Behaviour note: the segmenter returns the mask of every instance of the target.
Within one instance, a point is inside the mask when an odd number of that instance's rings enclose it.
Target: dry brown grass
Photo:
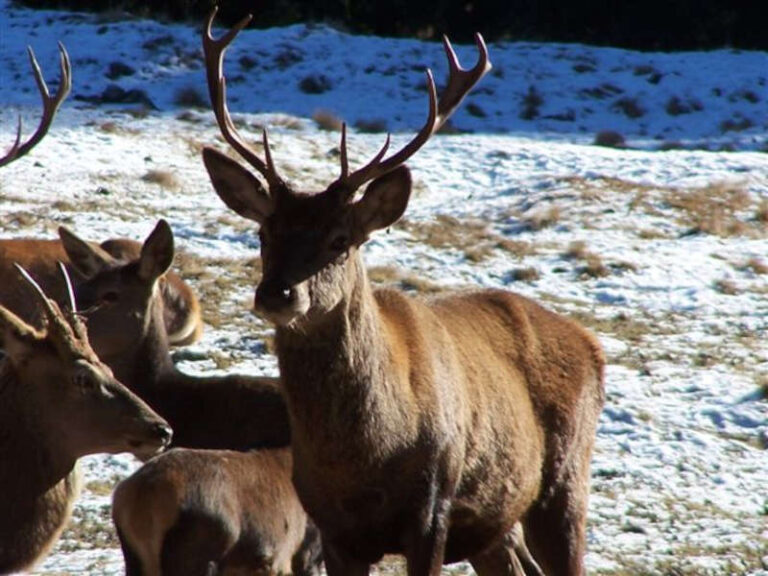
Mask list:
[[[140,130],[133,128],[127,127],[114,121],[107,121],[96,124],[98,130],[107,134],[124,135],[136,135],[140,134]]]
[[[167,190],[173,191],[177,191],[181,189],[181,182],[175,174],[167,170],[151,169],[140,178],[144,182],[156,184]]]
[[[399,289],[410,292],[416,292],[422,294],[437,294],[447,289],[442,286],[434,283],[422,277],[414,275],[399,268],[388,266],[371,267],[367,270],[369,278],[374,285],[378,287],[390,287]]]
[[[737,295],[740,291],[738,287],[732,280],[726,279],[721,279],[714,282],[713,287],[716,291],[722,294],[727,295]]]
[[[628,196],[628,212],[639,212],[658,217],[673,217],[675,222],[685,228],[683,234],[708,234],[723,237],[741,236],[764,237],[768,236],[768,200],[755,198],[746,188],[744,184],[720,182],[698,187],[653,186],[609,177],[587,178],[576,176],[558,179],[589,200],[607,201],[616,196]],[[661,237],[648,230],[643,237],[654,238]]]
[[[186,108],[191,108],[204,110],[209,108],[210,104],[207,96],[202,93],[196,86],[185,86],[177,90],[174,95],[174,103],[178,106]]]
[[[761,259],[756,257],[752,257],[743,264],[738,266],[739,269],[750,271],[756,274],[761,275],[768,274],[768,265]]]
[[[342,120],[333,113],[327,110],[319,109],[314,112],[312,116],[313,121],[315,122],[320,129],[325,131],[340,132],[342,128]]]
[[[467,259],[473,262],[480,262],[485,260],[500,251],[511,255],[519,260],[536,251],[531,243],[509,239],[493,231],[486,222],[472,219],[460,219],[444,214],[437,214],[434,221],[424,222],[419,222],[403,219],[396,226],[407,231],[413,239],[421,243],[440,249],[452,249],[461,251]]]
[[[531,267],[515,268],[509,274],[509,279],[514,282],[532,282],[540,279],[540,275],[539,271],[535,268]]]
[[[554,226],[559,222],[562,216],[560,208],[556,205],[553,205],[545,209],[540,210],[525,218],[524,217],[524,222],[530,230],[537,231]]]
[[[575,241],[570,243],[563,255],[564,258],[581,262],[581,266],[577,267],[577,273],[581,279],[596,278],[608,276],[611,273],[609,267],[604,264],[602,258],[598,255],[588,250],[584,241]],[[630,266],[628,263],[624,266]]]
[[[753,205],[749,194],[743,187],[723,183],[719,183],[700,188],[667,190],[664,196],[664,203],[677,211],[680,223],[688,227],[692,233],[704,233],[723,237],[744,235],[748,233],[751,227],[747,219],[743,214]]]

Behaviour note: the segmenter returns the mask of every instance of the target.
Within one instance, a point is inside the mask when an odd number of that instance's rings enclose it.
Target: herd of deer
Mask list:
[[[263,161],[238,133],[227,109],[223,59],[227,47],[249,21],[246,17],[220,40],[210,36],[215,9],[202,35],[207,77],[214,114],[225,140],[263,177],[267,186],[237,162],[211,147],[203,150],[203,160],[215,190],[229,208],[258,224],[263,271],[255,296],[255,310],[275,324],[279,379],[248,376],[192,377],[174,368],[169,349],[198,339],[202,325],[200,307],[192,289],[170,270],[175,249],[170,226],[161,219],[144,243],[121,239],[89,243],[62,226],[59,240],[0,239],[0,407],[0,574],[27,569],[46,554],[66,524],[78,491],[77,458],[94,452],[130,452],[148,462],[114,490],[113,515],[129,575],[319,574],[323,561],[329,576],[363,576],[386,554],[404,554],[409,576],[438,576],[443,564],[467,559],[480,576],[583,573],[590,461],[597,421],[604,399],[604,359],[597,339],[577,324],[515,294],[499,290],[464,291],[426,300],[371,286],[360,252],[370,234],[394,224],[407,209],[412,179],[405,163],[444,123],[490,67],[486,47],[478,34],[479,61],[471,70],[462,69],[446,39],[449,80],[439,99],[431,73],[427,71],[429,116],[415,139],[387,157],[389,139],[368,165],[349,171],[345,128],[341,134],[339,177],[320,193],[298,192],[279,176],[263,133]],[[70,63],[61,45],[61,83],[51,97],[31,49],[30,58],[45,110],[35,135],[21,145],[21,131],[0,166],[22,157],[43,138],[70,88]]]

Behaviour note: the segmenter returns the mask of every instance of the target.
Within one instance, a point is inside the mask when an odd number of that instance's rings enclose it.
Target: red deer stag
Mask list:
[[[291,454],[289,448],[244,452],[174,449],[150,461],[130,477],[119,484],[114,493],[112,512],[125,559],[127,576],[200,576],[233,574],[319,576],[321,561],[319,533],[307,518],[291,483]]]
[[[16,261],[29,270],[33,270],[41,285],[60,302],[59,298],[63,293],[57,267],[59,260],[68,265],[67,253],[59,240],[9,239],[0,241],[0,273],[5,275]],[[160,282],[162,296],[165,302],[165,321],[171,345],[182,345],[192,343],[200,338],[202,331],[202,322],[198,300],[190,287],[174,272],[168,271]],[[68,55],[63,45],[59,43],[61,78],[55,95],[51,96],[33,51],[29,48],[29,56],[36,83],[42,99],[43,113],[37,129],[27,141],[21,143],[22,125],[20,116],[16,139],[9,151],[0,160],[0,167],[7,165],[29,153],[46,135],[58,109],[71,90],[71,67]],[[12,308],[25,319],[36,310],[24,297],[24,292],[17,282],[5,282],[0,287],[0,301]],[[127,239],[112,239],[102,243],[101,247],[117,259],[136,258],[140,249],[141,244]],[[70,272],[78,283],[84,279],[70,268]]]
[[[371,233],[394,224],[406,210],[411,191],[411,176],[404,163],[436,132],[490,67],[485,45],[478,35],[479,63],[469,71],[461,68],[447,39],[444,44],[451,72],[440,100],[428,70],[429,117],[417,136],[399,152],[385,158],[389,141],[367,165],[351,173],[348,166],[345,129],[341,136],[341,175],[323,193],[299,193],[277,174],[264,131],[264,161],[239,135],[227,109],[222,64],[225,48],[249,20],[245,19],[219,41],[211,37],[213,11],[203,36],[209,91],[217,122],[226,141],[264,177],[268,188],[240,164],[212,148],[203,150],[203,159],[216,192],[228,207],[259,224],[263,275],[255,294],[255,309],[276,325],[276,350],[291,423],[294,484],[304,507],[321,531],[325,564],[330,576],[364,576],[385,553],[404,554],[409,576],[438,576],[442,564],[468,559],[481,576],[513,573],[517,522],[522,522],[526,542],[545,574],[583,574],[590,461],[597,421],[604,398],[604,358],[597,339],[579,325],[519,295],[500,290],[476,290],[423,300],[392,290],[373,290],[359,251]],[[359,201],[355,191],[370,181]]]
[[[80,487],[77,460],[86,454],[131,452],[141,457],[147,457],[166,447],[172,435],[167,423],[113,377],[111,372],[98,358],[90,347],[84,325],[74,312],[65,313],[28,278],[32,290],[27,293],[39,303],[44,313],[46,328],[40,332],[0,305],[0,345],[6,357],[0,357],[0,522],[0,574],[28,569],[45,555],[66,525]]]

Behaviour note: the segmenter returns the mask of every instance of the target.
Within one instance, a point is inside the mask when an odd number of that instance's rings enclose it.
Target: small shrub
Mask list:
[[[136,70],[132,67],[124,63],[118,61],[114,61],[109,64],[106,76],[108,79],[113,80],[126,76],[130,76],[135,74]]]
[[[696,111],[700,111],[703,109],[703,105],[697,100],[692,99],[685,101],[676,96],[672,96],[667,102],[665,109],[668,115],[675,116],[689,114]]]
[[[536,231],[553,226],[558,223],[561,217],[561,212],[559,206],[552,206],[547,209],[535,213],[531,216],[526,218],[525,222],[529,229]]]
[[[167,190],[176,191],[180,189],[181,185],[177,177],[171,172],[163,170],[151,169],[141,177],[141,180],[145,182],[156,184]]]
[[[594,145],[613,148],[625,148],[625,139],[623,135],[618,132],[611,130],[602,130],[596,134],[594,141]]]
[[[596,70],[595,66],[591,64],[579,63],[572,66],[572,70],[578,74],[595,72]]]
[[[354,123],[354,127],[361,133],[382,133],[387,132],[387,124],[386,120],[380,119],[370,119],[372,120],[359,119]]]
[[[255,67],[259,63],[256,59],[248,55],[242,55],[238,61],[241,68],[245,71],[249,71]]]
[[[333,132],[340,132],[342,127],[342,121],[334,114],[328,110],[318,109],[313,113],[312,118],[313,120],[321,130]]]
[[[332,84],[329,78],[322,74],[312,74],[301,79],[299,83],[299,89],[306,94],[313,94],[313,95],[325,93],[332,88]]]
[[[753,127],[754,123],[748,118],[742,118],[738,119],[729,119],[725,120],[720,123],[720,129],[722,133],[729,132],[740,132],[748,129]]]
[[[749,270],[755,274],[761,275],[768,274],[768,264],[756,257],[753,257],[748,260],[741,268],[745,270]]]
[[[143,49],[148,51],[153,52],[157,51],[160,47],[171,45],[175,42],[175,37],[169,34],[165,34],[148,40],[143,43],[142,46]]]
[[[509,273],[509,277],[510,281],[515,282],[532,282],[540,279],[540,274],[537,269],[530,267],[526,267],[522,268],[518,268],[514,269]]]
[[[539,108],[543,103],[543,99],[535,86],[531,85],[523,98],[522,105],[522,109],[519,115],[521,119],[528,120],[533,120],[539,116]]]
[[[586,247],[586,243],[583,241],[574,241],[569,244],[567,250],[562,254],[566,259],[579,260],[584,260],[589,253]]]
[[[626,97],[622,97],[615,102],[612,106],[613,109],[619,111],[629,118],[636,119],[644,116],[646,112],[640,105],[635,98]]]
[[[189,108],[206,109],[209,105],[208,98],[201,93],[195,86],[187,86],[177,90],[174,96],[174,102],[177,106]]]
[[[768,225],[768,200],[762,200],[756,210],[755,215],[755,221],[759,223]]]
[[[586,257],[584,266],[579,269],[579,273],[581,277],[598,278],[608,276],[610,273],[609,269],[604,264],[601,258],[597,254],[589,253]]]
[[[721,279],[714,282],[713,288],[718,292],[725,295],[736,295],[739,293],[739,289],[733,281],[726,279]]]
[[[480,118],[484,118],[488,116],[485,111],[478,105],[473,102],[470,102],[465,105],[465,110],[472,116]]]

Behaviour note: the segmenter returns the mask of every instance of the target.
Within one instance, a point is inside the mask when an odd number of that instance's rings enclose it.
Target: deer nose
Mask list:
[[[278,281],[262,281],[257,288],[255,296],[254,303],[256,309],[278,310],[293,304],[297,298],[297,292],[295,288],[287,286],[285,283]]]
[[[153,431],[163,446],[167,446],[170,444],[173,434],[171,427],[165,423],[159,422],[154,425]]]

